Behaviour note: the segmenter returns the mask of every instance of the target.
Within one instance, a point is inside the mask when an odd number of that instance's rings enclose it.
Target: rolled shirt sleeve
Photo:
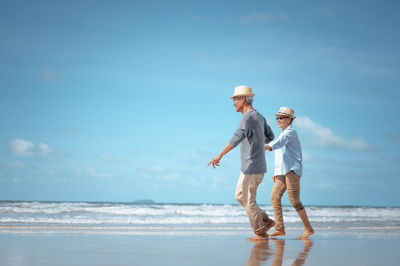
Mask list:
[[[238,128],[235,132],[231,139],[229,141],[230,144],[235,147],[241,143],[243,141],[246,136],[246,131],[243,129]]]

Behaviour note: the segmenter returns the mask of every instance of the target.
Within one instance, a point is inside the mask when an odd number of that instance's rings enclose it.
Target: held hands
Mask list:
[[[209,166],[211,163],[213,167],[216,168],[216,166],[219,166],[219,162],[221,158],[221,156],[219,155],[217,156],[212,159],[211,160],[208,164],[207,166]]]

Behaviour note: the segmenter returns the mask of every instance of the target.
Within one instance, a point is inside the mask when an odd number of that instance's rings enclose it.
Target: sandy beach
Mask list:
[[[245,240],[246,234],[251,234],[250,231],[232,235],[141,235],[118,233],[113,234],[94,232],[88,234],[80,232],[44,233],[15,231],[11,233],[0,233],[0,265],[8,266],[29,265],[398,265],[400,254],[397,250],[400,246],[400,235],[398,231],[378,230],[367,231],[347,230],[342,231],[325,229],[317,231],[316,235],[308,240],[296,240],[295,236],[301,233],[301,230],[288,230],[287,235],[278,239],[271,239],[267,242],[252,243]]]
[[[246,212],[238,205],[186,204],[157,204],[70,202],[12,202],[2,201],[0,205],[0,266],[38,265],[42,266],[67,265],[228,265],[386,265],[397,265],[400,260],[400,207],[326,206],[310,206],[308,210],[310,218],[316,232],[309,240],[297,240],[296,237],[302,233],[303,227],[294,209],[290,206],[284,206],[287,235],[266,242],[254,243],[245,240],[254,234],[249,226]],[[271,205],[262,206],[268,213],[272,213]]]

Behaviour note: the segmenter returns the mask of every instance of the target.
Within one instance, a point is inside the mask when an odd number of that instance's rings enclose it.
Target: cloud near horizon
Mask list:
[[[119,163],[123,162],[123,159],[117,156],[113,156],[102,153],[99,153],[98,156],[101,160],[108,162],[115,163]]]
[[[43,156],[46,156],[55,152],[55,149],[49,146],[48,144],[41,142],[36,145],[32,142],[18,137],[14,139],[13,139],[10,144],[11,151],[14,155],[19,156],[32,156],[36,154],[39,154]]]
[[[54,148],[50,147],[48,144],[40,142],[38,145],[39,150],[42,155],[47,155],[53,152],[54,152]]]
[[[328,148],[344,150],[358,151],[369,150],[373,148],[373,146],[366,142],[363,137],[347,138],[342,137],[336,134],[329,128],[324,127],[320,124],[316,123],[307,117],[297,117],[295,121],[296,125],[301,133],[302,131],[306,137],[305,142],[309,146],[321,148]]]
[[[34,154],[34,149],[35,145],[31,142],[17,137],[17,138],[11,141],[11,145],[10,145],[12,153],[15,155],[20,156],[30,156]]]
[[[87,167],[86,169],[86,173],[91,176],[94,177],[106,178],[110,178],[114,177],[114,174],[103,171],[99,171],[94,169],[91,167]]]

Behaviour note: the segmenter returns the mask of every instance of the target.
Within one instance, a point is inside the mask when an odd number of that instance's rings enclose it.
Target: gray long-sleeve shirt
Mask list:
[[[233,136],[228,143],[235,147],[241,142],[240,152],[241,154],[241,172],[245,174],[252,174],[263,173],[267,172],[266,165],[264,144],[268,143],[274,139],[274,135],[264,117],[256,110],[252,109],[243,114],[238,127]]]

